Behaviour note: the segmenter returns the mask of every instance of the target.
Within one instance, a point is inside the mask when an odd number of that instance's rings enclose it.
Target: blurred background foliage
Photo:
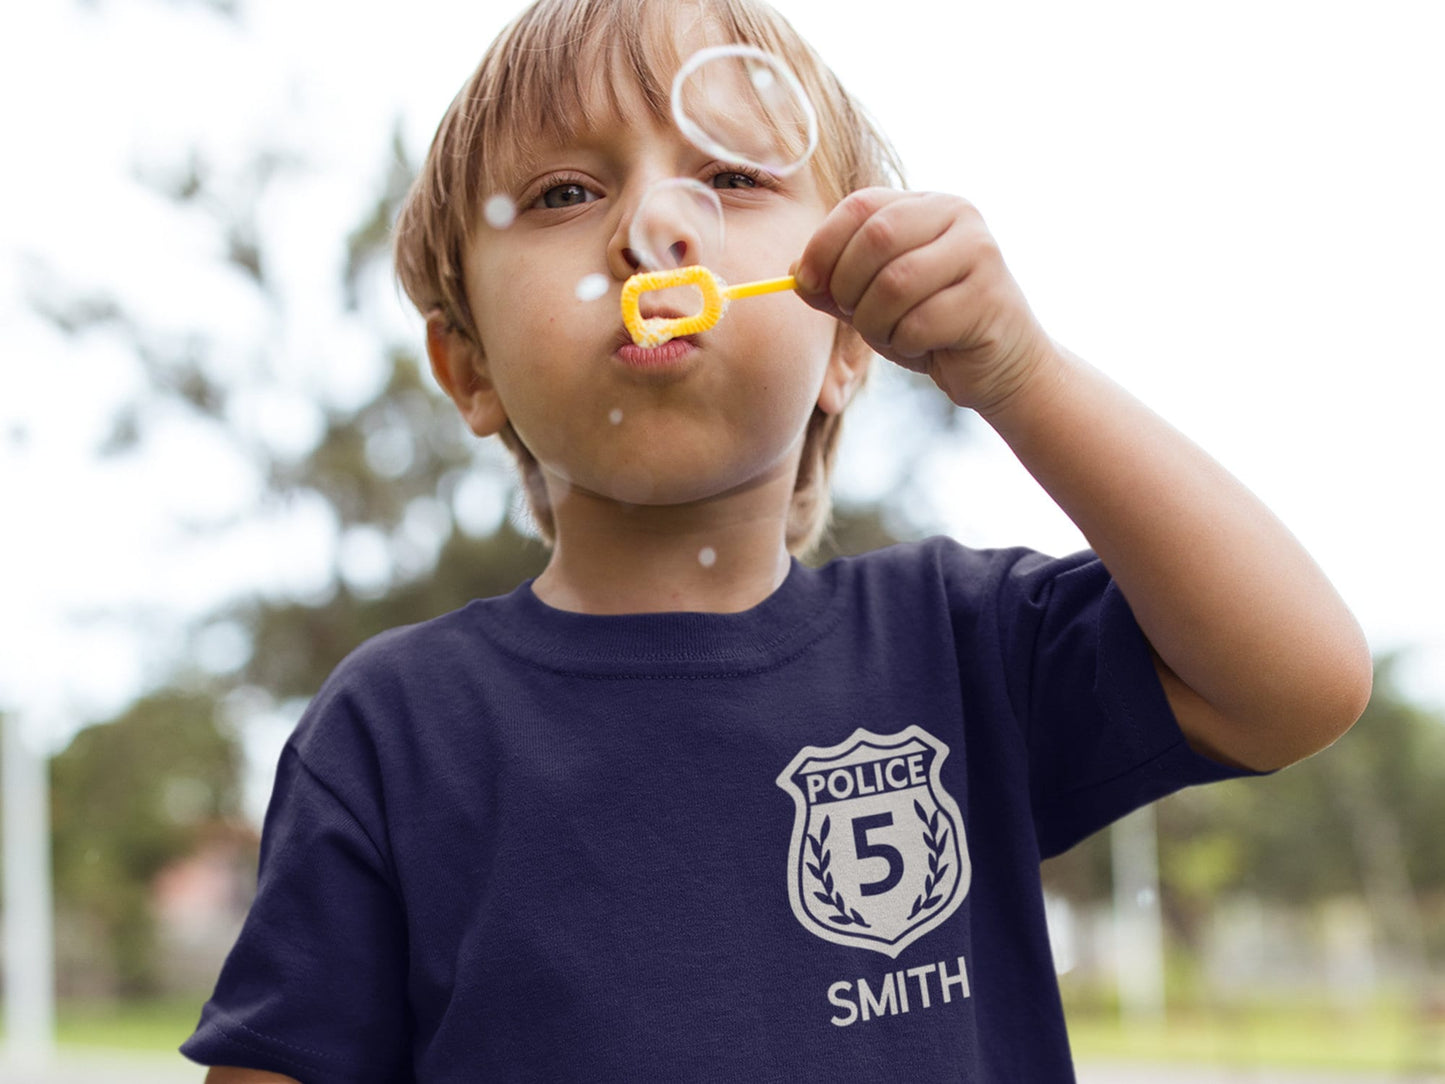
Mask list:
[[[335,572],[323,591],[257,590],[199,618],[187,642],[136,701],[112,719],[93,720],[51,761],[53,842],[63,996],[128,999],[205,993],[253,888],[258,835],[244,802],[250,737],[261,721],[295,713],[347,651],[383,629],[430,618],[476,598],[505,592],[542,569],[546,550],[527,532],[504,457],[467,435],[450,403],[433,388],[419,346],[376,333],[368,346],[382,376],[360,404],[317,404],[323,419],[309,447],[275,446],[234,422],[234,388],[204,328],[182,337],[153,331],[118,298],[48,279],[33,290],[34,310],[66,335],[113,334],[140,360],[147,378],[145,392],[120,407],[96,455],[116,458],[142,450],[154,421],[178,409],[214,428],[265,479],[256,513],[294,501],[321,502],[337,529]],[[1269,778],[1196,789],[1169,798],[1158,806],[1162,901],[1171,947],[1188,959],[1203,955],[1220,901],[1248,895],[1305,921],[1337,899],[1357,900],[1370,916],[1373,945],[1416,996],[1428,997],[1445,948],[1445,723],[1407,701],[1394,677],[1395,660],[1383,658],[1366,718],[1334,749]],[[819,561],[927,533],[935,523],[916,481],[934,448],[968,436],[965,416],[907,373],[880,365],[871,392],[899,422],[889,433],[886,476],[869,497],[843,500]],[[278,310],[268,236],[257,216],[273,186],[306,166],[289,153],[263,149],[243,168],[224,173],[197,153],[149,180],[183,214],[199,208],[215,232],[217,259],[237,269],[264,302]],[[390,278],[389,228],[413,171],[399,135],[377,173],[375,200],[346,240],[337,287],[350,311],[361,311]],[[1046,888],[1082,913],[1109,904],[1112,871],[1103,834],[1045,865]],[[196,919],[203,905],[221,913],[219,922]]]
[[[1394,675],[1394,659],[1377,661],[1375,688],[1363,719],[1331,749],[1271,776],[1191,788],[1157,803],[1163,911],[1171,934],[1186,946],[1198,949],[1203,926],[1219,899],[1244,893],[1286,908],[1309,908],[1341,897],[1358,896],[1368,905],[1385,949],[1422,962],[1439,960],[1445,949],[1445,852],[1439,828],[1445,821],[1445,723],[1404,699]],[[1046,864],[1046,882],[1052,890],[1074,901],[1104,900],[1112,890],[1107,836],[1099,835]]]

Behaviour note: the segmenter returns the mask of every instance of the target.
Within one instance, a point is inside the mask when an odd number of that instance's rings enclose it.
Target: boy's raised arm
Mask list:
[[[1260,771],[1282,767],[1328,746],[1359,718],[1370,692],[1372,662],[1360,628],[1326,577],[1293,536],[1256,497],[1191,442],[1095,370],[1061,352],[986,416],[1022,462],[1076,523],[1118,583],[1151,645],[1170,704],[1193,747],[1210,756]]]
[[[1216,759],[1258,770],[1278,769],[1328,746],[1358,719],[1370,694],[1372,659],[1357,622],[1312,558],[1267,508],[1207,454],[1098,371],[1054,344],[1039,327],[975,209],[953,197],[873,189],[852,194],[822,225],[798,264],[799,290],[810,304],[848,320],[885,357],[931,376],[956,404],[974,408],[998,431],[1028,470],[1080,528],[1123,592],[1152,648],[1165,691],[1190,745]]]

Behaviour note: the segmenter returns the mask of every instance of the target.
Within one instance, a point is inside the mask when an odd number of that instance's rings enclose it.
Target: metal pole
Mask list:
[[[26,1068],[44,1066],[53,1060],[55,1005],[53,917],[48,796],[48,760],[28,743],[16,716],[0,716],[3,733],[3,880],[5,979],[4,1011],[7,1061]]]
[[[1121,1013],[1126,1024],[1154,1026],[1162,1022],[1165,1012],[1164,943],[1157,860],[1157,828],[1154,807],[1145,805],[1114,824],[1111,831],[1117,969]]]

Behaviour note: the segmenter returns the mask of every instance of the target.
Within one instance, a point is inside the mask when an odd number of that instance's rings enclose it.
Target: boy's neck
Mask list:
[[[770,596],[786,578],[792,562],[785,545],[786,516],[773,510],[777,501],[735,501],[725,517],[714,507],[629,507],[573,493],[557,523],[557,542],[547,567],[532,586],[539,599],[557,609],[596,614],[679,612],[737,613],[752,608]]]

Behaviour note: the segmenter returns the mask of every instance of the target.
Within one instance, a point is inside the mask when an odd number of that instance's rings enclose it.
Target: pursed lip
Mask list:
[[[654,372],[675,370],[690,356],[697,353],[698,348],[693,336],[677,337],[655,347],[641,347],[634,343],[630,336],[624,332],[617,344],[613,356],[629,369]]]
[[[623,326],[614,345],[614,356],[630,368],[652,370],[671,368],[697,350],[697,335],[679,336],[655,347],[644,347],[636,345],[627,329]],[[659,306],[641,310],[642,319],[677,319],[689,315],[675,308]]]

